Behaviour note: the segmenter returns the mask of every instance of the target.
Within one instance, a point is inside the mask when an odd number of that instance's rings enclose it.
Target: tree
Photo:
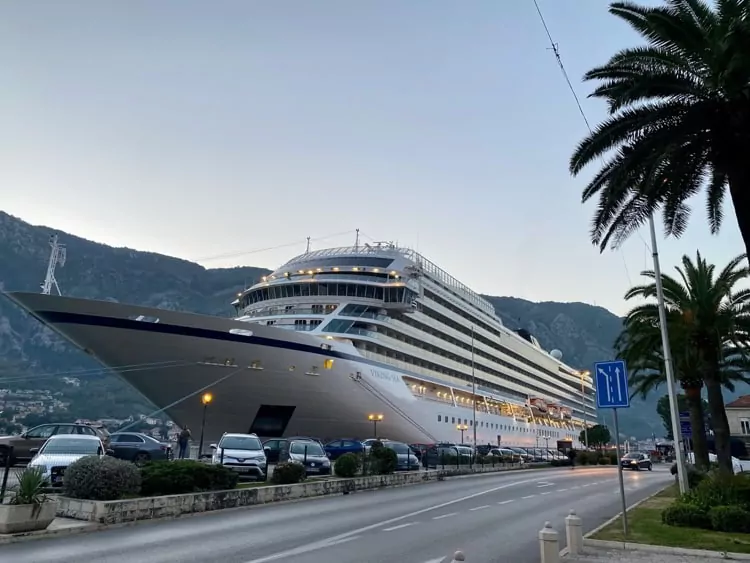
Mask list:
[[[747,161],[750,145],[750,3],[746,0],[719,0],[714,9],[700,0],[665,0],[665,5],[657,7],[641,6],[631,2],[615,2],[610,5],[609,12],[628,23],[646,41],[645,45],[623,50],[613,55],[605,65],[590,70],[583,79],[601,81],[590,96],[607,101],[610,116],[580,142],[570,160],[571,174],[577,175],[589,164],[601,158],[607,158],[582,193],[584,203],[598,194],[599,200],[592,224],[591,239],[603,251],[610,243],[616,247],[661,207],[666,235],[680,236],[685,230],[690,211],[685,201],[705,188],[708,220],[712,233],[718,232],[723,218],[722,205],[728,187],[746,249],[750,252],[750,168]]]
[[[597,424],[588,429],[588,445],[596,448],[600,448],[610,443],[612,438],[609,430],[607,426]],[[586,443],[586,430],[580,432],[579,441],[582,443]]]
[[[699,414],[702,406],[700,388],[705,384],[715,441],[716,452],[721,469],[732,472],[729,426],[724,406],[722,385],[733,391],[735,381],[748,381],[747,371],[750,366],[746,350],[750,341],[750,290],[733,291],[737,283],[746,279],[750,270],[741,264],[745,259],[745,254],[732,259],[720,273],[715,276],[715,266],[708,264],[698,251],[695,263],[687,256],[682,257],[682,267],[676,267],[678,278],[661,273],[667,316],[667,326],[673,351],[675,371],[686,394],[694,430],[701,427],[703,419]],[[630,385],[643,395],[664,379],[657,361],[661,354],[661,345],[656,343],[656,334],[659,329],[658,306],[653,300],[656,296],[656,283],[631,288],[626,295],[626,301],[635,298],[648,300],[631,310],[626,316],[624,330],[615,345],[620,355],[635,373]],[[643,271],[642,275],[654,280],[656,274],[652,271]],[[697,458],[699,445],[693,435]]]
[[[639,395],[644,398],[657,389],[666,381],[664,360],[658,308],[652,305],[645,307],[637,307],[628,313],[623,324],[623,330],[616,340],[614,346],[618,356],[629,366],[630,374],[629,384],[632,391],[632,396]],[[704,385],[701,368],[695,348],[690,345],[688,332],[685,328],[679,311],[668,311],[666,316],[672,356],[672,364],[676,377],[684,391],[685,408],[690,414],[695,463],[699,468],[709,469],[709,454],[703,421],[705,417],[701,394]],[[629,292],[630,298],[638,296]]]
[[[672,428],[670,407],[668,395],[664,395],[658,400],[656,410],[662,420],[665,430],[665,435],[668,440],[674,440]],[[689,410],[688,403],[684,394],[677,394],[678,405],[678,409],[682,412]],[[708,404],[705,399],[701,398],[700,403],[702,412],[704,416],[704,428],[707,421]],[[691,427],[692,425],[692,415],[691,417]]]

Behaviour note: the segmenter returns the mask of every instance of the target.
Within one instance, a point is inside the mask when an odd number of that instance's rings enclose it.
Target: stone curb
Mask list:
[[[685,548],[623,542],[596,540],[585,538],[584,545],[590,547],[597,547],[609,549],[617,549],[625,551],[638,551],[650,553],[658,553],[674,555],[696,556],[711,559],[734,560],[750,561],[750,554],[711,551]]]

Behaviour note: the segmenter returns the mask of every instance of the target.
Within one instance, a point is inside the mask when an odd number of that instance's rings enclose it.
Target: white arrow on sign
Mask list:
[[[622,403],[622,392],[620,374],[620,370],[619,366],[615,368],[618,392],[618,403]]]
[[[609,374],[608,374],[601,368],[597,368],[599,372],[603,377],[604,375],[605,381],[604,379],[607,394],[608,402],[608,403],[612,403],[611,391]]]

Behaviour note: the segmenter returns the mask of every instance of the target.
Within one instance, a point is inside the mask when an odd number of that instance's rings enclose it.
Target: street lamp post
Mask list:
[[[373,437],[377,439],[377,424],[378,422],[383,420],[384,417],[383,414],[369,414],[367,419],[373,423]]]
[[[471,366],[472,388],[473,423],[472,421],[473,429],[473,445],[476,449],[477,443],[477,432],[476,409],[476,389],[475,366],[474,337],[474,327],[472,324],[471,331]]]
[[[213,401],[213,395],[209,392],[205,392],[201,397],[201,401],[203,405],[203,412],[201,428],[199,447],[198,456],[199,461],[202,455],[204,440],[204,434],[206,418],[207,410],[208,405]]]
[[[461,444],[465,443],[464,442],[464,433],[468,428],[468,426],[464,424],[459,424],[458,423],[457,428],[461,433]]]
[[[584,438],[585,447],[588,449],[589,445],[588,437],[587,416],[587,409],[585,399],[585,377],[589,377],[590,373],[589,369],[584,371],[580,372],[581,380],[581,394],[583,414]]]

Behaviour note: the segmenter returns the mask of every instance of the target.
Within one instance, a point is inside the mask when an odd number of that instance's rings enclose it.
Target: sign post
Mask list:
[[[617,360],[596,363],[594,367],[595,373],[597,409],[613,409],[616,452],[620,493],[622,509],[622,517],[624,537],[628,537],[627,510],[625,496],[622,466],[620,451],[620,439],[618,415],[618,408],[630,408],[628,385],[627,369],[624,361]]]

